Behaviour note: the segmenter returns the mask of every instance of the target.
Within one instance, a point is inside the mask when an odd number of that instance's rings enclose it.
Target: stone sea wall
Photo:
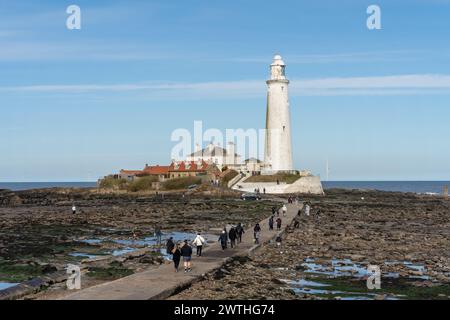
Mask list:
[[[291,184],[283,183],[277,184],[276,182],[266,183],[244,183],[246,182],[239,183],[232,188],[238,190],[242,192],[254,192],[255,189],[259,189],[262,193],[264,188],[267,194],[292,194],[296,193],[305,194],[311,194],[320,195],[324,194],[323,188],[319,177],[315,176],[310,176],[306,177],[302,177],[295,182]]]

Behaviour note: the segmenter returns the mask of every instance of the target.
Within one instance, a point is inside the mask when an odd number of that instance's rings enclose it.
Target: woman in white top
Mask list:
[[[202,252],[203,246],[206,242],[206,240],[198,233],[196,237],[192,243],[196,246],[197,250],[197,257],[198,257],[202,256]]]
[[[309,216],[310,214],[310,210],[311,208],[309,204],[306,204],[305,208],[305,212],[306,216]]]

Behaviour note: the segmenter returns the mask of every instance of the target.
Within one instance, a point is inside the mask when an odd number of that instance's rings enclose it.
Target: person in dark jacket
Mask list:
[[[254,235],[255,243],[258,244],[259,244],[260,235],[261,231],[261,227],[260,227],[259,223],[257,223],[254,228]]]
[[[233,247],[236,246],[236,241],[237,235],[235,227],[231,227],[230,231],[229,232],[229,236],[231,247],[231,248],[235,248]]]
[[[300,217],[298,214],[294,219],[294,228],[299,228],[300,226]]]
[[[191,246],[188,244],[188,240],[185,240],[183,247],[181,249],[181,254],[183,257],[185,271],[186,273],[191,271],[191,265],[192,255],[193,251]]]
[[[274,228],[274,216],[272,215],[269,219],[269,230],[273,230]]]
[[[228,232],[226,226],[225,226],[223,230],[225,233],[227,244],[228,242],[228,238],[229,240],[228,236]]]
[[[277,226],[277,230],[280,231],[281,229],[282,223],[282,219],[280,217],[276,220]]]
[[[166,247],[166,253],[171,255],[174,248],[175,248],[175,244],[173,240],[173,237],[171,237],[167,240]]]
[[[220,236],[218,241],[220,242],[223,250],[227,249],[227,245],[228,239],[227,234],[225,230],[223,230],[221,235]]]
[[[276,243],[278,247],[280,247],[282,243],[282,236],[279,234],[276,238]]]
[[[316,220],[320,220],[321,215],[322,213],[320,209],[318,209],[316,213]]]
[[[242,225],[240,224],[242,223],[238,223],[237,227],[236,228],[238,243],[241,243],[242,241],[242,236],[245,232],[245,231]]]
[[[175,270],[175,272],[178,272],[179,270],[179,266],[181,258],[182,253],[181,252],[179,244],[175,244],[173,250],[172,248],[171,254],[173,255],[173,259]]]
[[[162,236],[163,234],[160,226],[158,224],[155,228],[154,234],[157,239],[157,242],[158,246],[161,246],[162,242]]]

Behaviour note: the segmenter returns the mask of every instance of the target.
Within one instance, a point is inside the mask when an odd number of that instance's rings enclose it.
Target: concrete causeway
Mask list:
[[[192,264],[192,272],[184,274],[183,261],[180,262],[180,272],[175,274],[173,264],[163,264],[159,268],[138,273],[110,282],[84,289],[70,294],[62,298],[64,300],[163,300],[188,287],[192,284],[202,279],[204,275],[212,272],[220,268],[229,260],[235,257],[242,256],[247,256],[261,245],[254,245],[253,236],[253,226],[246,230],[241,243],[234,249],[229,248],[223,251],[219,243],[217,242],[204,248],[203,257],[197,258],[194,253]],[[282,231],[291,224],[301,206],[296,204],[287,204],[288,211],[284,217],[280,215],[282,219]],[[276,225],[274,231],[269,231],[268,222],[268,218],[259,223],[262,229],[260,241],[264,245],[277,236]]]

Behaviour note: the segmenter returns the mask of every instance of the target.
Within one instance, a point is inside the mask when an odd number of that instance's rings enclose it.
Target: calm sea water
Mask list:
[[[0,291],[3,290],[7,289],[14,286],[18,285],[18,283],[12,283],[0,282]]]
[[[35,189],[48,188],[89,188],[96,187],[96,182],[20,182],[8,183],[0,182],[0,189],[7,189],[15,191]]]
[[[450,186],[450,181],[327,181],[322,183],[325,189],[335,188],[352,189],[379,190],[384,191],[389,191],[408,192],[426,194],[424,193],[437,194],[442,194],[444,186]]]
[[[444,185],[450,186],[450,181],[324,181],[323,185],[325,189],[335,188],[354,189],[376,190],[387,191],[411,192],[416,193],[431,193],[438,194],[442,193]],[[96,187],[96,182],[34,182],[12,183],[4,183],[0,182],[0,189],[9,189],[15,191],[34,189],[61,187],[68,188],[72,187],[77,188],[91,188]]]

